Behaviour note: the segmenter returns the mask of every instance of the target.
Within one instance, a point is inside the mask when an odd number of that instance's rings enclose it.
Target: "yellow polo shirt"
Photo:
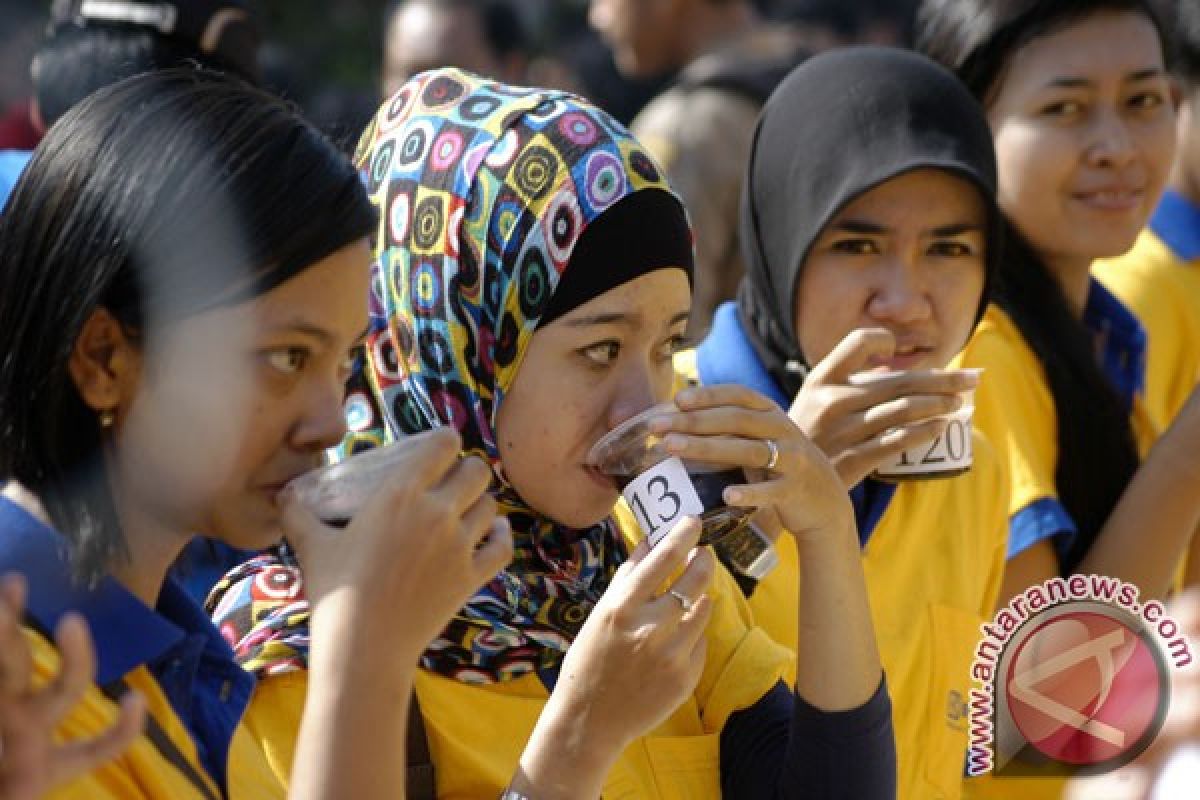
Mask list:
[[[713,615],[706,632],[708,650],[704,671],[694,694],[652,733],[635,741],[622,753],[603,787],[605,799],[695,800],[720,797],[719,742],[721,730],[731,713],[754,704],[783,677],[794,657],[754,626],[752,614],[729,574],[719,569],[708,592],[715,602]],[[536,673],[503,683],[470,685],[420,669],[415,682],[435,771],[438,798],[496,798],[508,785],[549,694]],[[278,774],[288,776],[307,685],[306,670],[262,678],[246,723],[261,739]],[[641,535],[622,525],[630,541]]]
[[[1058,456],[1056,410],[1043,368],[1013,322],[1003,310],[992,304],[953,366],[984,368],[984,378],[976,391],[974,424],[993,444],[1007,465],[1011,483],[1008,510],[1009,517],[1016,517],[1042,500],[1057,501],[1055,474]],[[1137,394],[1134,398],[1131,420],[1139,454],[1144,457],[1160,432],[1143,397]],[[1013,556],[1037,540],[1031,525],[1029,538],[1014,524],[1009,554]]]
[[[118,758],[79,778],[56,788],[46,796],[47,800],[106,800],[214,800],[223,796],[203,768],[192,739],[154,678],[145,667],[139,667],[125,677],[125,682],[146,699],[147,713],[171,742],[175,752],[164,751],[146,735],[141,736]],[[255,738],[243,724],[238,727],[230,743],[227,774],[229,800],[253,800],[286,797],[285,787],[271,767]],[[95,738],[113,725],[118,715],[117,705],[93,685],[54,732],[59,742]],[[59,672],[59,656],[53,644],[31,630],[25,629],[33,652],[34,686],[43,686]],[[181,755],[190,769],[191,779],[171,759]]]
[[[892,702],[897,753],[898,797],[904,800],[934,800],[960,797],[967,747],[967,706],[971,657],[980,638],[980,625],[993,613],[1003,572],[1007,538],[1007,476],[992,447],[977,433],[974,437],[974,463],[971,471],[951,479],[901,482],[863,550],[863,564],[874,627]],[[786,533],[775,543],[781,564],[760,582],[749,601],[756,622],[776,641],[795,653],[798,635],[798,596],[800,575],[794,539]],[[676,356],[675,366],[682,385],[696,378],[694,350]],[[787,681],[794,681],[795,659],[790,660]]]
[[[1153,230],[1146,230],[1140,236],[1133,249],[1120,258],[1095,262],[1092,273],[1142,321],[1147,331],[1146,409],[1158,429],[1165,430],[1187,399],[1200,376],[1200,260],[1186,261],[1177,256]]]
[[[56,678],[62,666],[56,646],[45,636],[67,612],[81,613],[94,639],[95,682],[56,727],[53,736],[61,742],[91,739],[107,731],[119,717],[118,705],[109,697],[130,688],[146,699],[147,723],[143,732],[121,756],[49,792],[49,798],[176,800],[215,800],[223,797],[219,784],[224,779],[228,800],[254,800],[285,797],[284,784],[277,778],[255,738],[245,726],[245,713],[252,700],[256,683],[235,664],[233,655],[202,609],[170,578],[163,584],[156,607],[152,610],[109,577],[87,586],[74,581],[64,538],[14,502],[0,498],[0,574],[15,572],[25,576],[28,587],[24,631],[32,653],[33,687],[41,688]]]
[[[1012,517],[1035,521],[1025,526],[1014,526],[1010,550],[1017,553],[1037,540],[1037,518],[1058,508],[1055,475],[1058,454],[1055,406],[1040,363],[1009,316],[993,304],[987,312],[954,366],[985,368],[984,377],[975,395],[975,427],[993,441],[1008,467],[1011,483],[1007,512]],[[991,774],[965,780],[964,796],[976,800],[1005,800],[1012,798],[1043,800],[1061,797],[1065,787],[1065,779],[1048,778],[996,777]],[[1144,457],[1159,433],[1143,397],[1134,397],[1131,419],[1139,454]],[[1056,517],[1045,524],[1051,529],[1062,521]]]

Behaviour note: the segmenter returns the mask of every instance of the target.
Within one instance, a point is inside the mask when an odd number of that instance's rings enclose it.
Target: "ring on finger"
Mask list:
[[[769,471],[774,469],[778,463],[780,455],[780,451],[778,446],[774,440],[765,438],[764,442],[768,448],[769,452],[768,462],[762,468]]]
[[[669,589],[667,593],[677,600],[685,613],[691,610],[694,604],[694,601],[681,592],[674,589]]]

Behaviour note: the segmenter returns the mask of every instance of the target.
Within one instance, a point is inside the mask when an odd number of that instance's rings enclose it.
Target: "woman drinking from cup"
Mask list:
[[[697,544],[701,526],[685,515],[653,549],[611,518],[619,491],[586,458],[596,440],[628,418],[672,396],[672,359],[689,316],[692,251],[686,216],[653,161],[619,124],[584,101],[562,92],[511,87],[443,69],[412,79],[382,108],[362,139],[358,160],[380,213],[365,374],[347,398],[350,450],[444,424],[461,432],[466,450],[493,465],[495,498],[514,529],[515,561],[467,603],[424,654],[416,686],[440,797],[496,796],[519,767],[510,797],[544,786],[538,797],[636,796],[645,798],[891,796],[894,788],[890,716],[865,598],[850,506],[832,468],[774,403],[742,387],[700,388],[675,397],[688,429],[663,433],[672,457],[750,470],[752,481],[725,490],[730,505],[775,508],[794,535],[807,579],[797,597],[803,629],[794,689],[780,681],[792,658],[757,629],[733,582]],[[278,719],[300,708],[308,677],[288,665],[306,660],[306,623],[298,606],[248,610],[247,587],[273,570],[288,568],[285,555],[253,563],[217,597],[216,614],[233,626],[246,665],[264,676],[260,700],[265,716]],[[263,732],[288,761],[295,722]],[[520,757],[526,738],[538,756]]]
[[[817,55],[793,71],[770,98],[760,118],[748,168],[741,227],[748,269],[737,302],[720,307],[708,338],[676,359],[682,376],[704,385],[738,384],[755,388],[784,409],[836,465],[854,505],[861,555],[882,659],[894,701],[900,795],[904,798],[958,797],[967,742],[965,725],[970,663],[981,622],[990,615],[998,593],[1006,544],[1005,474],[989,443],[971,435],[969,396],[977,375],[944,368],[961,348],[983,309],[986,286],[998,260],[995,160],[984,112],[949,72],[917,54],[882,48],[853,48]],[[801,575],[792,538],[777,539],[780,566],[748,590],[756,619],[783,645],[797,648],[797,622],[791,598]],[[777,522],[761,518],[756,523],[770,535]]]
[[[509,559],[511,539],[485,490],[490,472],[479,460],[457,458],[460,442],[451,430],[407,441],[407,461],[337,539],[315,534],[279,497],[286,481],[313,466],[345,433],[341,404],[349,360],[366,327],[370,236],[376,218],[353,168],[319,133],[276,98],[210,72],[174,69],[132,78],[91,95],[54,125],[23,174],[0,225],[0,477],[17,482],[29,493],[23,503],[0,499],[0,573],[18,573],[0,589],[0,781],[16,797],[208,799],[282,797],[286,791],[251,732],[245,713],[256,688],[205,613],[167,573],[173,561],[197,532],[238,548],[263,548],[286,533],[306,567],[312,615],[311,677],[291,797],[396,797],[403,793],[403,726],[417,654],[468,594]]]

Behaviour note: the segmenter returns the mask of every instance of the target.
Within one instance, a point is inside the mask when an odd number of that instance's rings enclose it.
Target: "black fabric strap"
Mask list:
[[[187,780],[192,783],[206,800],[221,800],[213,791],[208,784],[187,759],[154,717],[147,713],[144,733],[165,760],[182,773]],[[121,697],[131,690],[125,679],[119,679],[99,689],[115,703],[119,704]],[[26,611],[23,611],[23,624],[36,632],[48,641],[53,642],[53,638],[49,631]]]
[[[147,713],[145,728],[143,732],[164,759],[179,771],[197,790],[207,800],[221,800],[187,758],[179,749],[167,733],[153,716]],[[102,692],[114,702],[119,704],[121,697],[131,690],[127,682],[122,678],[100,688]]]
[[[407,726],[406,796],[412,800],[436,800],[435,772],[419,702],[414,689],[411,698]],[[147,714],[144,733],[163,758],[180,772],[200,793],[206,800],[221,800],[179,749],[154,717]],[[113,702],[119,704],[122,697],[132,689],[123,678],[99,688]],[[49,632],[27,612],[23,612],[23,624],[49,641],[54,641]]]
[[[411,800],[436,800],[435,771],[428,745],[427,735],[415,689],[411,696],[407,727],[407,743],[406,796]]]

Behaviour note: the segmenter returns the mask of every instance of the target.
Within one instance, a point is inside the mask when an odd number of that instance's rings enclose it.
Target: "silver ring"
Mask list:
[[[779,461],[780,451],[775,441],[770,439],[765,439],[764,441],[769,450],[769,458],[763,469],[770,471],[774,469]]]
[[[668,593],[678,601],[682,609],[685,613],[691,610],[695,602],[682,593],[674,589],[669,589]]]

